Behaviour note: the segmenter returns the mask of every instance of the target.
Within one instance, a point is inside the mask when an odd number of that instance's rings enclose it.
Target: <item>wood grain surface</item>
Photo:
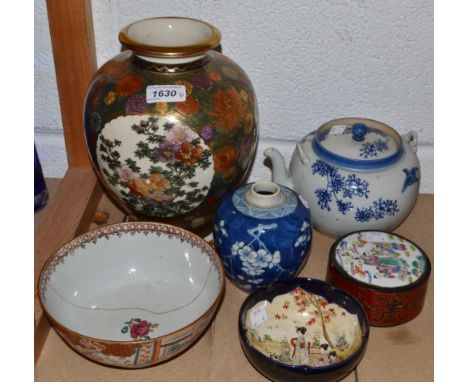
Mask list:
[[[91,5],[91,0],[47,0],[47,9],[56,76],[67,155],[69,168],[90,168],[91,164],[86,147],[83,126],[83,106],[88,85],[97,68]]]
[[[61,182],[54,185],[53,196],[44,210],[40,212],[39,222],[35,219],[34,266],[34,313],[35,335],[35,358],[37,362],[44,340],[47,335],[49,326],[43,314],[37,295],[37,283],[40,272],[49,257],[59,248],[79,234],[88,230],[89,224],[102,196],[102,189],[92,169],[69,169]]]
[[[45,343],[43,351],[36,368],[36,382],[76,382],[86,380],[99,382],[136,381],[220,381],[224,382],[251,381],[267,381],[248,361],[244,355],[238,338],[237,321],[240,306],[247,295],[228,281],[226,285],[226,292],[220,308],[212,324],[197,343],[179,356],[168,362],[145,369],[129,370],[107,367],[90,361],[81,356],[65,344],[55,331],[50,331]],[[372,328],[367,350],[358,368],[359,382],[424,382],[433,380],[434,356],[434,308],[433,275],[431,275],[424,308],[420,315],[406,324],[389,328]],[[433,206],[433,195],[420,195],[413,211],[404,223],[394,231],[421,245],[434,265]],[[300,276],[325,279],[329,249],[334,240],[331,238],[314,231],[312,248],[309,259]],[[108,224],[124,219],[123,214],[104,194],[98,208],[110,213]],[[342,381],[347,382],[355,381],[355,375],[351,374]]]

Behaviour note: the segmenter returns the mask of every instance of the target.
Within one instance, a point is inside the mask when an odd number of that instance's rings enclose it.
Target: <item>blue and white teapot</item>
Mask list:
[[[420,175],[420,165],[416,154],[417,148],[417,133],[413,132],[400,136],[394,129],[383,123],[369,119],[343,118],[329,121],[297,143],[288,172],[283,158],[279,151],[273,148],[265,149],[264,156],[271,158],[273,181],[293,189],[307,201],[316,229],[331,236],[340,236],[353,231],[369,229],[391,231],[402,222],[414,206],[419,191]]]

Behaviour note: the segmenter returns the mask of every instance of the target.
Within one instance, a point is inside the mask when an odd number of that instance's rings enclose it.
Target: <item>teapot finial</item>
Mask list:
[[[366,124],[362,123],[357,123],[352,126],[352,136],[353,140],[358,141],[363,141],[368,131],[368,128]]]

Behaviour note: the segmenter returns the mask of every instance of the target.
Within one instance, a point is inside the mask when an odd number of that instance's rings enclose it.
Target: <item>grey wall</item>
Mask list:
[[[419,155],[422,167],[422,192],[433,193],[433,2],[429,0],[307,0],[287,1],[207,0],[203,1],[153,0],[93,0],[93,10],[98,66],[119,52],[118,32],[122,26],[139,19],[156,16],[177,15],[203,19],[217,26],[223,34],[223,52],[243,67],[254,84],[259,104],[260,122],[260,146],[251,180],[269,179],[269,171],[263,164],[263,148],[270,146],[279,147],[288,159],[294,148],[294,142],[323,123],[331,119],[346,116],[368,117],[387,123],[401,133],[416,129],[419,135]],[[35,138],[46,176],[62,176],[67,168],[45,5],[45,0],[37,0],[35,4]]]

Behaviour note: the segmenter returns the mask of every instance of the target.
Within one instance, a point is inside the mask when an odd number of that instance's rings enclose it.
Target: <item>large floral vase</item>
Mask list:
[[[254,158],[258,139],[257,122],[257,104],[252,84],[242,69],[228,57],[214,50],[203,52],[196,60],[180,60],[175,64],[169,64],[162,59],[148,59],[128,49],[103,65],[92,80],[86,98],[84,120],[86,139],[90,156],[99,177],[116,202],[137,219],[162,221],[198,232],[211,227],[213,217],[220,198],[245,182]],[[171,85],[184,88],[185,98],[172,102],[153,102],[150,92],[155,85]]]

